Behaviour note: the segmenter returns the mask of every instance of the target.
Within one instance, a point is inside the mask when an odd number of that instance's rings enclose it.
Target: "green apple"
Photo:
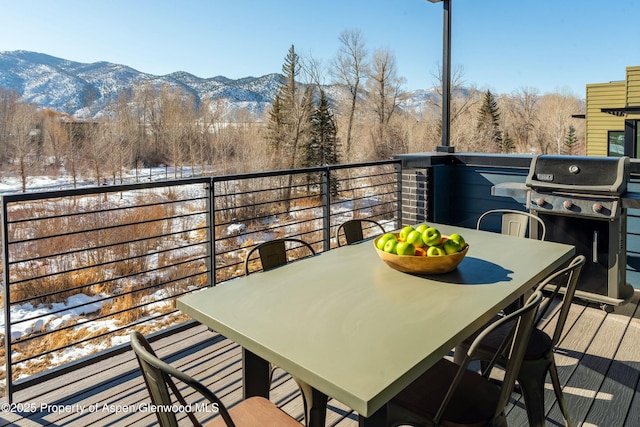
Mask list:
[[[436,246],[440,245],[441,241],[441,235],[440,231],[433,227],[428,227],[422,234],[423,241],[426,245],[431,246]]]
[[[443,243],[442,247],[446,253],[447,254],[451,254],[459,252],[461,248],[458,242],[450,239],[448,239]]]
[[[405,241],[407,237],[410,232],[414,231],[414,228],[411,226],[406,226],[402,228],[399,233],[399,240],[404,241]]]
[[[460,234],[454,233],[455,234],[451,234],[448,238],[458,242],[462,250],[466,245],[466,241],[465,240]]]
[[[442,256],[447,255],[445,251],[442,247],[438,246],[430,246],[427,250],[427,256],[430,257],[438,256]]]
[[[399,242],[395,239],[389,239],[385,244],[383,250],[385,252],[393,254],[396,254],[396,247],[398,243]]]
[[[415,247],[412,243],[408,242],[404,241],[406,242],[401,242],[397,243],[396,247],[396,251],[397,255],[403,255],[414,256],[415,254]]]
[[[385,247],[386,242],[392,239],[397,240],[396,236],[394,234],[390,233],[385,233],[378,239],[376,243],[376,247],[380,250],[384,250],[384,245]]]
[[[423,223],[416,226],[415,229],[422,234],[426,229],[430,227],[428,224],[424,223]]]
[[[408,235],[405,241],[410,243],[412,244],[416,247],[423,247],[424,243],[422,238],[422,234],[417,230],[412,230]]]
[[[466,243],[464,239],[460,235],[456,233],[449,236],[447,240],[443,243],[443,248],[447,254],[455,253],[461,251],[465,247]]]

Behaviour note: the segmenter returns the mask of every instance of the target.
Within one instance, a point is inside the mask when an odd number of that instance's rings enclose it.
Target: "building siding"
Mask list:
[[[588,84],[586,88],[587,101],[586,124],[586,154],[592,156],[606,156],[608,153],[608,131],[624,131],[624,118],[601,112],[601,108],[620,108],[625,107],[626,99],[626,81],[598,84]]]
[[[586,117],[586,154],[594,156],[608,156],[608,131],[624,131],[625,125],[625,119],[633,119],[640,120],[640,114],[629,114],[620,117],[601,112],[601,108],[619,108],[640,106],[640,66],[631,66],[626,68],[625,80],[606,83],[588,84],[586,88],[586,101],[587,106]]]
[[[640,106],[640,65],[635,67],[627,67],[627,91],[626,95],[627,99],[627,106]]]

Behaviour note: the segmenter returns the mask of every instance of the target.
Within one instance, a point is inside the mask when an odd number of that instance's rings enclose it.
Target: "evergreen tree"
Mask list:
[[[515,150],[515,143],[514,141],[510,136],[508,132],[504,132],[504,139],[503,137],[501,152],[506,153],[508,153],[514,150]]]
[[[505,148],[503,142],[502,134],[499,121],[500,115],[496,101],[492,93],[488,90],[483,99],[482,104],[479,110],[476,131],[480,142],[485,143],[493,144],[495,148],[500,152],[505,152]]]
[[[334,117],[329,105],[328,99],[324,90],[320,90],[320,97],[310,117],[310,129],[308,141],[304,146],[303,153],[304,160],[302,166],[307,167],[319,166],[339,163],[339,145],[337,135],[337,129]],[[338,181],[333,177],[330,184],[332,195],[336,195],[339,187]],[[310,175],[308,178],[308,184],[312,184]]]
[[[311,159],[312,163],[309,165],[322,165],[335,164],[339,163],[337,130],[333,114],[330,109],[328,100],[325,91],[321,89],[320,94],[320,98],[311,119],[311,143],[310,147],[312,152]]]
[[[301,94],[296,79],[301,70],[300,59],[296,52],[293,44],[289,50],[283,65],[280,86],[270,113],[266,138],[269,144],[276,149],[273,168],[285,168],[292,169],[300,166],[301,162],[299,152],[304,145],[309,133],[310,114],[312,113],[312,88],[308,87]],[[293,174],[289,174],[287,184],[283,189],[283,200],[285,200],[285,210],[289,211],[291,207],[291,195],[293,184]]]
[[[272,107],[269,113],[269,121],[267,125],[267,139],[278,155],[283,144],[284,146],[285,134],[285,116],[282,111],[280,94],[277,94],[272,105]]]
[[[576,148],[578,143],[578,139],[576,134],[576,130],[574,126],[570,125],[566,136],[564,141],[565,153],[571,155]]]
[[[303,102],[299,99],[298,86],[296,79],[301,69],[298,56],[293,45],[289,49],[283,65],[280,86],[269,114],[269,122],[267,126],[267,141],[275,150],[276,160],[281,162],[274,167],[280,167],[295,168],[296,164],[298,145],[305,121],[305,108]]]

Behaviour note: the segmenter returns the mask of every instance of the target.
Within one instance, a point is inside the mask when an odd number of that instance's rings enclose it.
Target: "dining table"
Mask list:
[[[469,246],[467,254],[455,270],[442,274],[408,274],[393,269],[380,258],[372,239],[334,249],[274,269],[229,280],[178,298],[177,309],[243,347],[243,396],[269,396],[269,368],[274,364],[289,373],[300,384],[306,404],[307,426],[324,427],[328,398],[333,398],[358,413],[360,426],[385,426],[387,402],[498,313],[534,287],[539,281],[571,259],[576,250],[571,245],[505,235],[498,233],[432,223],[444,235],[461,234]]]

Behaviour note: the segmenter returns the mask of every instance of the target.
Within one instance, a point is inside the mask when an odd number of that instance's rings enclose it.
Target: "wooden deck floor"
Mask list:
[[[638,305],[640,299],[637,294],[631,303],[618,307],[609,313],[592,304],[573,304],[556,356],[561,381],[574,425],[597,426],[636,426],[640,417],[640,315]],[[144,410],[148,396],[132,351],[100,363],[16,393],[15,406],[23,412],[1,412],[0,426],[152,426],[157,424],[154,414]],[[230,406],[241,399],[241,350],[238,345],[203,327],[198,326],[152,343],[159,356],[208,385]],[[278,372],[274,379],[271,397],[282,409],[301,420],[303,412],[301,399],[294,383],[286,373]],[[357,415],[336,400],[330,400],[326,426],[357,427]],[[508,412],[509,426],[527,426],[526,415],[518,394],[514,393]],[[548,425],[564,425],[549,383],[546,399]],[[556,319],[551,315],[545,327],[551,329]]]

